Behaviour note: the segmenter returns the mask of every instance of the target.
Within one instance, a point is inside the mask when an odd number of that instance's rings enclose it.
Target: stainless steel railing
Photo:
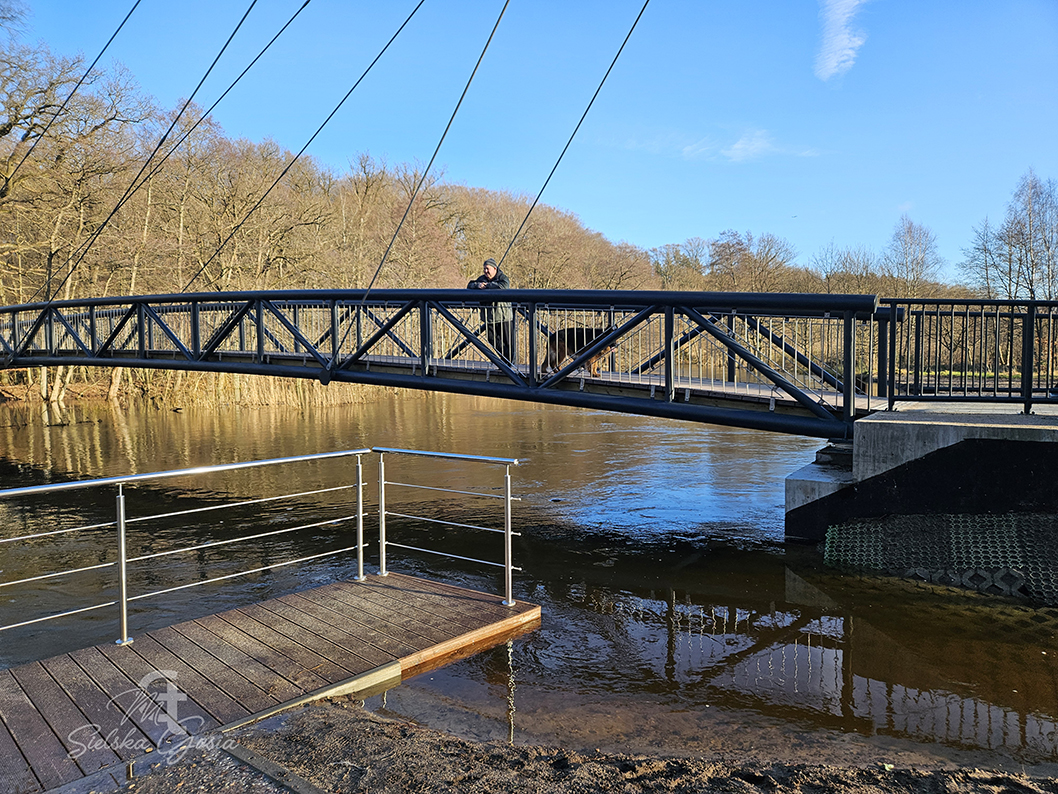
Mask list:
[[[379,453],[379,526],[380,548],[380,575],[387,575],[387,547],[392,546],[490,566],[503,567],[505,571],[504,605],[513,606],[513,570],[521,570],[513,566],[512,553],[512,537],[519,534],[512,531],[511,503],[518,500],[511,494],[510,467],[519,465],[520,461],[516,459],[477,456],[376,447],[374,451]],[[448,460],[504,466],[503,495],[443,488],[419,484],[389,481],[385,477],[385,462],[384,457],[386,453],[397,455],[439,458]],[[387,510],[386,486],[394,486],[457,494],[485,499],[504,499],[504,529],[450,521],[429,517],[398,513]],[[386,539],[386,520],[388,516],[471,530],[504,534],[504,559],[503,563],[473,558],[399,543]]]
[[[120,632],[117,644],[132,642],[128,628],[128,606],[132,602],[349,552],[356,551],[356,581],[365,581],[364,496],[363,455],[376,451],[379,456],[379,533],[380,575],[387,575],[386,552],[387,545],[505,567],[505,604],[513,606],[512,585],[511,512],[510,465],[519,465],[517,460],[421,451],[365,448],[309,455],[235,463],[2,490],[0,500],[80,489],[116,487],[115,520],[37,532],[0,539],[0,546],[93,530],[115,528],[117,560],[109,561],[0,582],[1,589],[93,571],[117,569],[118,598],[0,626],[0,632],[116,606],[119,614]],[[386,511],[383,453],[389,453],[506,465],[503,496],[401,483],[388,483],[484,498],[504,498],[504,530],[455,524],[451,525],[505,533],[505,561],[501,564],[386,541],[386,515],[445,524],[450,522]],[[202,475],[250,468],[285,465],[356,456],[355,483],[196,508],[131,517],[126,514],[125,486],[159,479]],[[126,545],[127,527],[133,523],[179,517],[340,491],[356,488],[356,513],[238,537],[216,540],[129,557]],[[145,592],[129,594],[128,565],[248,541],[256,541],[322,526],[339,524],[356,520],[356,545],[281,561],[236,572]]]

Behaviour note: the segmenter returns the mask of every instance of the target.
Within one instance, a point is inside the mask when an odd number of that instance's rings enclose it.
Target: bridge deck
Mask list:
[[[370,576],[364,583],[341,582],[208,616],[137,636],[131,644],[96,646],[0,672],[0,791],[16,793],[42,792],[89,778],[125,782],[125,766],[148,752],[175,752],[193,736],[233,727],[320,697],[379,689],[503,641],[540,625],[540,607],[523,602],[507,608],[494,596],[392,573],[388,577]]]
[[[688,377],[676,375],[672,381],[677,401],[699,404],[734,405],[768,411],[808,413],[793,397],[773,384],[756,381],[730,381],[713,377]],[[576,370],[558,388],[649,399],[661,399],[667,384],[664,374],[635,374],[601,368],[596,376],[585,369]],[[427,360],[428,373],[454,379],[473,380],[479,382],[505,382],[507,377],[488,361],[466,361],[454,362],[447,359],[433,358]],[[364,362],[369,369],[423,374],[417,363],[401,356],[364,356]],[[856,412],[859,416],[886,407],[885,398],[858,393],[854,396]],[[841,408],[844,395],[833,389],[820,389],[814,392],[819,403]],[[515,364],[512,369],[524,378],[529,378],[529,367]]]

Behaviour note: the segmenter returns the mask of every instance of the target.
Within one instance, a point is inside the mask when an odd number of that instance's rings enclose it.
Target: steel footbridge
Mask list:
[[[822,437],[849,437],[855,416],[885,405],[865,386],[875,368],[863,356],[876,356],[877,299],[873,296],[613,291],[471,290],[335,290],[207,293],[59,301],[0,308],[0,368],[56,366],[118,366],[239,373],[445,391],[592,408]]]
[[[1058,402],[1053,383],[1058,357],[1057,304],[1041,302],[881,300],[872,295],[618,291],[487,290],[307,290],[182,294],[59,301],[0,307],[0,369],[55,366],[113,366],[238,373],[443,391],[606,410],[827,438],[851,438],[856,418],[906,399],[1017,402],[1027,413],[1036,402]]]

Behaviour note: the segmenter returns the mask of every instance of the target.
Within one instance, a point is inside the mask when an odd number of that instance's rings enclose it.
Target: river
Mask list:
[[[884,754],[898,762],[1009,766],[1058,763],[1058,611],[966,592],[826,569],[814,548],[783,544],[783,477],[813,459],[819,440],[584,410],[450,395],[385,393],[367,404],[315,410],[223,408],[175,410],[74,405],[50,426],[26,406],[0,406],[0,482],[3,488],[375,446],[518,458],[511,470],[515,496],[515,597],[542,605],[543,625],[530,635],[417,678],[368,701],[368,707],[476,739],[561,744],[575,749],[684,753],[799,761],[838,757],[854,762]],[[176,480],[127,488],[130,514],[213,506],[221,502],[326,488],[351,479],[347,460]],[[350,554],[139,602],[129,616],[132,633],[355,574]],[[349,514],[350,493],[330,493],[239,509],[192,526],[182,518],[130,525],[130,554],[243,535],[286,523]],[[134,593],[348,544],[348,530],[323,526],[256,544],[173,558],[130,575]],[[110,609],[0,633],[0,668],[117,637]],[[113,511],[113,493],[70,492],[0,503],[0,536],[9,537],[66,525],[108,521]],[[0,545],[0,580],[111,559],[112,530]],[[2,590],[1,624],[113,597],[112,576],[94,572]],[[395,459],[386,475],[416,482],[438,478],[458,489],[498,491],[502,469],[443,462]],[[407,552],[391,555],[389,568],[500,593],[500,577],[472,563]],[[466,523],[497,522],[497,509],[428,493],[412,497],[408,511]],[[411,521],[404,530],[415,543],[440,541],[462,556],[495,555],[478,539]],[[368,510],[374,509],[375,456],[366,456]]]

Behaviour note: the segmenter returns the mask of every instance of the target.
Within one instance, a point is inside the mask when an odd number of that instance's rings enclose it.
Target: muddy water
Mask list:
[[[162,411],[79,408],[64,413],[59,427],[21,409],[0,407],[0,483],[5,487],[370,446],[385,446],[520,458],[512,473],[516,495],[515,596],[543,606],[542,629],[506,645],[431,673],[367,701],[370,707],[474,738],[554,743],[585,749],[719,754],[727,758],[862,761],[880,756],[911,764],[1058,763],[1058,611],[880,578],[844,576],[823,567],[815,549],[782,544],[783,477],[812,458],[819,441],[588,411],[454,396],[412,394],[360,406],[303,413],[291,410]],[[347,461],[175,480],[127,489],[130,516],[342,485],[353,476]],[[208,520],[164,519],[130,525],[130,554],[146,553],[350,514],[351,492],[331,492],[215,513]],[[353,574],[351,557],[343,555],[137,603],[130,618],[133,633]],[[290,532],[266,543],[227,546],[131,571],[131,592],[145,592],[349,544],[348,524]],[[116,620],[107,610],[0,633],[0,663],[4,667],[117,637]],[[0,546],[0,580],[113,559],[109,530],[88,530],[71,537]],[[2,536],[109,520],[115,495],[76,492],[0,504]],[[63,580],[0,590],[1,624],[110,599],[116,590],[108,575],[91,572]],[[387,456],[387,479],[498,493],[502,470]],[[414,521],[391,522],[391,540],[494,560],[500,551],[493,538]],[[403,494],[400,512],[490,526],[501,522],[497,503],[423,491]],[[393,553],[389,567],[499,593],[502,583],[490,568],[413,553]],[[365,457],[369,510],[374,505],[374,457]]]

